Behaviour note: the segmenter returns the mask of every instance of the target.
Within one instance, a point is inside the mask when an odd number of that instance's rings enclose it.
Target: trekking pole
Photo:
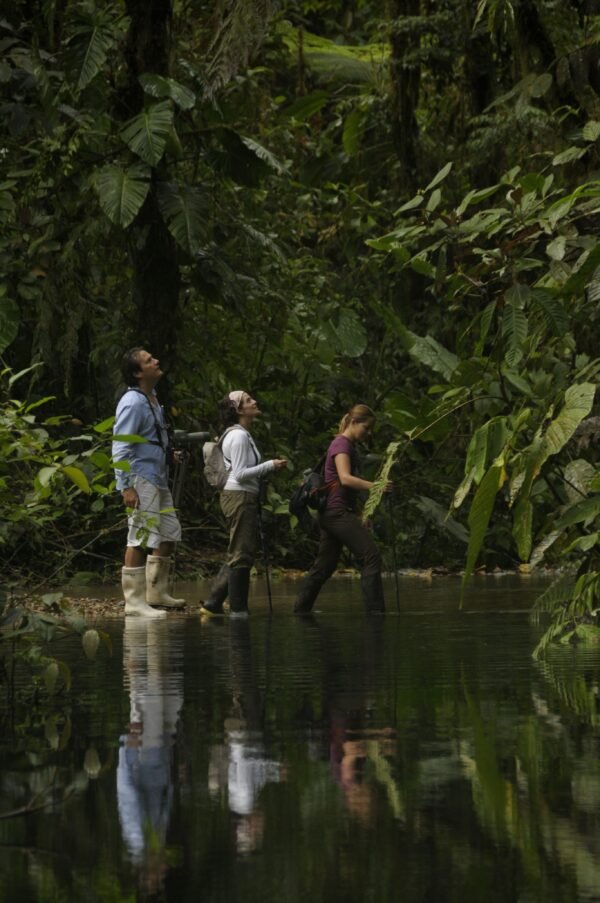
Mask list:
[[[396,540],[396,531],[394,517],[394,509],[393,507],[391,493],[387,493],[387,498],[391,528],[393,536],[392,539],[392,552],[394,571],[395,584],[396,602],[396,606],[398,613],[400,610],[400,600],[399,585]]]
[[[265,569],[265,575],[270,614],[272,615],[273,610],[269,568],[269,560],[263,521],[262,516],[261,492],[264,484],[261,483],[261,486],[259,492],[257,512],[257,518],[260,540],[262,549],[263,561]]]

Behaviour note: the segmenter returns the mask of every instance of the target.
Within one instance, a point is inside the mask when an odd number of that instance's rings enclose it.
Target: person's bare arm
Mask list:
[[[345,453],[338,453],[335,457],[335,464],[340,484],[345,487],[360,491],[367,491],[372,488],[373,483],[351,474],[351,467],[350,456]]]

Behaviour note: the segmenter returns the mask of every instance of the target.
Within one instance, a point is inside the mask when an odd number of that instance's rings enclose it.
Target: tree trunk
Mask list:
[[[410,60],[410,54],[418,49],[420,42],[419,35],[402,30],[392,25],[391,44],[391,61],[392,91],[391,100],[392,122],[392,136],[402,167],[402,180],[404,184],[412,184],[417,168],[419,131],[416,116],[416,110],[419,96],[420,78],[420,66],[416,59]],[[420,12],[420,0],[389,0],[388,15],[394,22],[408,16],[418,16]]]
[[[174,357],[177,332],[177,316],[181,278],[176,245],[160,213],[155,186],[157,172],[156,168],[153,172],[153,183],[143,207],[128,231],[128,250],[133,269],[132,295],[137,313],[135,342],[146,346],[168,368]],[[122,96],[124,112],[128,117],[135,116],[143,107],[144,95],[138,76],[148,72],[167,76],[169,72],[170,31],[172,0],[126,0],[126,8],[130,23],[125,54],[128,70],[128,84]],[[160,164],[160,176],[164,178],[164,164]]]

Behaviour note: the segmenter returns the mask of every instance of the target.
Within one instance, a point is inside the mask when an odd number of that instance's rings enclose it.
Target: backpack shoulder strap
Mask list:
[[[124,395],[129,391],[134,392],[144,397],[150,409],[154,423],[157,439],[155,440],[148,440],[150,444],[157,445],[165,452],[165,446],[162,437],[161,426],[155,411],[155,407],[150,400],[145,392],[137,387],[128,387]]]
[[[217,444],[221,447],[224,440],[228,433],[234,430],[239,429],[244,429],[239,425],[233,425],[225,429],[225,430],[217,440]]]

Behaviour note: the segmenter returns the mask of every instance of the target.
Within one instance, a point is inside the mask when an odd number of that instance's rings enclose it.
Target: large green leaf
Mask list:
[[[493,508],[495,499],[506,478],[503,458],[498,458],[486,473],[476,493],[468,517],[469,531],[469,541],[466,564],[462,582],[463,591],[472,573],[485,536]]]
[[[596,495],[586,499],[584,499],[571,506],[559,519],[557,525],[557,529],[563,529],[578,523],[593,523],[600,514],[600,495]]]
[[[580,423],[590,413],[595,396],[596,386],[590,383],[572,385],[566,392],[563,406],[559,414],[550,424],[542,440],[542,448],[537,464],[538,470],[547,458],[560,452],[572,436]]]
[[[196,100],[195,94],[189,89],[173,79],[154,74],[147,73],[140,76],[139,80],[146,94],[158,99],[163,98],[169,98],[182,109],[187,110],[194,108]]]
[[[173,111],[171,102],[167,100],[148,107],[126,124],[121,131],[122,138],[134,153],[151,166],[156,166],[163,156],[167,140],[173,124]]]
[[[364,328],[357,315],[354,311],[342,310],[334,327],[335,332],[337,336],[339,349],[342,354],[351,357],[360,357],[365,351],[367,344],[367,336]]]
[[[150,186],[148,168],[138,164],[124,171],[116,166],[107,166],[94,175],[94,186],[98,194],[101,207],[112,222],[124,228],[131,223],[141,208],[147,196]]]
[[[548,458],[559,453],[570,439],[580,423],[590,412],[595,394],[595,385],[588,383],[581,383],[570,387],[565,393],[564,404],[558,416],[551,421],[545,432],[540,429],[529,447],[523,451],[519,471],[520,478],[519,483],[511,493],[513,498],[519,497],[519,505],[528,498],[533,484]],[[549,411],[546,420],[552,415]],[[515,517],[519,515],[516,510]]]
[[[72,24],[68,46],[73,65],[77,73],[77,91],[83,90],[92,81],[105,65],[109,52],[121,37],[126,20],[114,7],[108,6],[105,10],[90,1],[73,5],[70,17]]]
[[[170,231],[179,245],[192,256],[197,251],[200,244],[206,237],[207,219],[207,205],[203,194],[198,189],[174,183],[158,183],[158,200],[161,212],[167,224]]]
[[[328,92],[324,91],[316,91],[303,96],[299,97],[294,103],[282,110],[282,116],[302,122],[308,120],[322,109],[328,101],[330,96]]]
[[[431,336],[428,335],[423,338],[419,336],[414,336],[415,341],[410,351],[411,355],[419,362],[424,364],[440,374],[449,380],[458,364],[459,359],[455,354],[447,349]]]
[[[533,508],[531,503],[528,498],[523,498],[519,503],[515,509],[512,534],[515,540],[520,558],[524,562],[528,561],[531,553],[532,543],[532,534]]]

